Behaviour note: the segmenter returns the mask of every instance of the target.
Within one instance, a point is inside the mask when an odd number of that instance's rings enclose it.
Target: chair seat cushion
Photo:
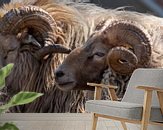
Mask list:
[[[91,100],[86,102],[86,111],[95,113],[99,114],[106,115],[110,116],[123,118],[131,120],[141,120],[142,116],[143,106],[142,104],[131,103],[123,102],[114,101],[104,100]],[[151,121],[159,122],[163,122],[163,117],[161,113],[160,108],[153,107],[151,113]]]

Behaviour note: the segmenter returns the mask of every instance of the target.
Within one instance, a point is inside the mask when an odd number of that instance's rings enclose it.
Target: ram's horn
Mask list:
[[[115,68],[119,68],[118,72],[120,73],[120,72],[124,73],[125,68],[126,69],[123,62],[119,62],[117,65],[117,61],[121,61],[122,56],[124,60],[124,58],[129,62],[130,60],[128,59],[130,53],[131,57],[135,58],[135,60],[133,60],[136,64],[135,63],[135,68],[137,67],[141,67],[141,66],[145,67],[149,62],[151,54],[151,47],[149,38],[150,38],[149,34],[147,33],[145,29],[138,24],[130,21],[118,20],[120,21],[112,21],[109,25],[109,26],[105,28],[102,32],[102,36],[104,36],[104,42],[113,49],[108,55],[108,59],[110,59],[109,63],[111,67]],[[119,55],[115,58],[115,62],[114,60],[111,56],[115,55],[116,54]],[[123,48],[118,48],[115,47],[121,47]],[[119,57],[121,59],[116,59]],[[131,73],[131,71],[127,71],[130,73]],[[116,49],[114,51],[114,48],[116,48]],[[124,48],[126,49],[121,49]],[[115,54],[111,54],[112,53],[113,53]],[[121,52],[121,57],[120,55]]]
[[[112,49],[111,48],[111,52],[110,50],[107,56],[107,62],[109,66],[110,67],[116,72],[121,74],[123,75],[130,74],[137,68],[138,60],[135,54],[127,49],[123,47],[116,47]]]
[[[35,56],[38,60],[43,58],[44,57],[49,54],[56,53],[62,53],[69,54],[71,51],[72,50],[65,47],[64,46],[59,44],[54,44],[56,45],[50,45],[42,48],[37,51],[36,50]]]
[[[47,42],[50,44],[54,44],[56,40],[56,36],[54,35],[54,31],[56,28],[56,23],[55,21],[47,12],[40,8],[35,6],[23,6],[21,7],[12,9],[7,13],[5,14],[1,20],[0,25],[0,32],[3,34],[12,34],[16,35],[22,32],[26,29],[28,30],[28,34],[32,35],[41,45],[43,47],[46,43]]]

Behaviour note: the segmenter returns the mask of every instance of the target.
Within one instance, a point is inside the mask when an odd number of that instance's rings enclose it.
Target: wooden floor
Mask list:
[[[91,130],[91,114],[72,114],[68,113],[64,114],[58,113],[49,113],[33,114],[27,113],[23,114],[15,113],[5,113],[7,114],[0,115],[0,123],[9,122],[11,122],[16,123],[20,130]],[[121,124],[118,122],[106,119],[104,119],[100,118],[98,124],[97,130],[123,130]],[[131,127],[129,130],[133,130]]]

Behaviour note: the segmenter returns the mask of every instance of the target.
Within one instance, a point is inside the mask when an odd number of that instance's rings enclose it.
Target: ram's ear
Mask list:
[[[20,33],[18,33],[17,38],[19,40],[21,44],[21,45],[28,44],[34,45],[38,47],[39,48],[41,48],[41,44],[31,35],[28,33],[28,29],[26,28]]]

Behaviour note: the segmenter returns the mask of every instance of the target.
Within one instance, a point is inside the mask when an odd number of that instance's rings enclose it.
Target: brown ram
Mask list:
[[[37,101],[29,105],[22,106],[12,110],[12,111],[17,112],[78,112],[83,110],[83,104],[85,100],[83,91],[78,91],[64,92],[57,89],[55,84],[54,73],[55,68],[63,61],[65,56],[60,54],[55,54],[53,57],[53,54],[45,56],[42,60],[38,58],[38,54],[34,54],[37,49],[36,44],[37,45],[42,44],[43,41],[40,41],[40,34],[47,30],[41,30],[42,32],[38,34],[40,28],[34,28],[36,25],[31,24],[32,17],[30,20],[25,19],[29,16],[21,16],[19,21],[25,20],[23,24],[19,26],[19,22],[18,20],[18,24],[14,23],[13,26],[18,25],[17,29],[21,28],[19,34],[17,34],[18,32],[13,31],[14,34],[11,37],[10,33],[6,32],[2,38],[0,46],[0,53],[2,66],[6,65],[7,63],[14,62],[15,64],[13,71],[7,80],[7,92],[10,96],[22,90],[27,91],[32,91],[41,92],[45,95]],[[94,31],[95,25],[93,24],[89,28],[87,21],[91,22],[88,18],[86,21],[81,12],[80,11],[84,9],[86,5],[80,4],[76,8],[76,4],[68,4],[68,6],[61,4],[52,3],[48,1],[42,0],[33,1],[31,0],[27,0],[19,2],[13,0],[10,4],[6,5],[2,8],[0,8],[1,11],[0,16],[4,19],[3,16],[5,15],[12,16],[7,13],[10,9],[14,8],[18,8],[18,9],[13,9],[19,11],[20,7],[22,9],[24,5],[28,5],[30,4],[39,6],[40,8],[37,7],[38,11],[41,8],[47,11],[47,15],[52,16],[56,23],[54,27],[55,34],[54,38],[56,38],[57,42],[73,49],[79,46],[84,43],[89,35]],[[19,46],[20,42],[19,39],[27,42],[25,38],[29,39],[32,38],[30,42],[36,45],[28,44],[22,44]],[[99,10],[104,11],[104,9],[93,6],[94,7],[89,9],[93,11],[97,8]],[[24,23],[32,25],[24,27]],[[18,42],[13,42],[12,38],[13,37]],[[2,25],[7,27],[4,20],[4,22]],[[9,21],[15,17],[9,17]],[[12,22],[9,22],[10,27],[12,26]],[[90,4],[87,8],[92,7]],[[40,26],[44,26],[43,22]],[[29,10],[26,12],[30,11],[32,16],[32,12]],[[92,24],[94,20],[92,17]]]
[[[41,8],[37,7],[29,6],[22,6],[22,3],[17,4],[10,3],[9,5],[5,5],[4,8],[1,8],[2,11],[0,24],[1,28],[1,47],[2,66],[8,63],[13,62],[15,63],[14,68],[11,74],[7,80],[7,93],[11,96],[16,93],[23,90],[28,91],[34,91],[44,93],[44,96],[39,99],[35,102],[29,105],[22,106],[12,110],[12,111],[17,112],[76,112],[82,109],[83,95],[82,91],[64,92],[60,91],[55,87],[54,72],[57,65],[64,59],[64,55],[58,55],[53,53],[58,52],[68,53],[70,51],[64,48],[61,50],[59,45],[51,46],[55,43],[59,44],[63,44],[72,48],[76,46],[73,42],[78,41],[83,42],[85,36],[82,37],[82,39],[76,38],[82,30],[83,22],[81,19],[79,20],[75,10],[71,10],[63,5],[51,4],[42,5]],[[19,7],[8,12],[6,12],[14,7]],[[74,24],[80,23],[79,26],[74,26]],[[76,28],[78,28],[78,32],[75,32]],[[70,39],[72,35],[75,39]],[[51,11],[51,15],[47,13]],[[71,33],[67,33],[70,31],[71,28]],[[74,15],[76,17],[71,17]],[[50,49],[54,49],[54,51]],[[45,9],[46,11],[42,10]],[[54,13],[52,11],[53,9]]]
[[[47,89],[54,86],[54,76],[53,71],[55,64],[55,53],[68,53],[71,51],[63,47],[59,44],[57,33],[58,28],[54,20],[48,13],[41,9],[37,7],[33,6],[24,6],[19,8],[10,10],[8,13],[3,16],[0,23],[1,33],[0,38],[1,36],[2,50],[5,45],[10,48],[7,53],[3,58],[6,59],[11,54],[15,56],[14,66],[13,70],[11,74],[7,79],[7,83],[6,83],[8,94],[12,95],[16,93],[21,90],[41,92],[42,93],[46,92]],[[38,101],[32,105],[26,106],[20,108],[20,111],[23,112],[27,111],[30,112],[44,111],[44,108],[39,108],[38,104],[43,105]],[[40,100],[43,104],[44,103],[43,99],[46,97],[42,97]],[[44,95],[47,96],[49,94]]]
[[[162,53],[163,45],[162,32],[161,28],[163,25],[163,19],[150,15],[133,12],[123,11],[116,11],[114,9],[112,15],[110,12],[109,16],[105,13],[98,18],[104,19],[97,27],[95,32],[89,37],[85,45],[79,48],[74,49],[68,56],[55,72],[57,82],[58,86],[61,90],[84,89],[92,89],[85,84],[88,82],[94,82],[98,83],[102,80],[104,73],[108,70],[106,74],[110,84],[115,85],[119,85],[120,89],[117,94],[121,97],[124,93],[126,88],[125,87],[128,80],[133,71],[137,68],[144,67],[142,68],[153,67],[163,67],[163,58],[162,60],[163,52]]]

